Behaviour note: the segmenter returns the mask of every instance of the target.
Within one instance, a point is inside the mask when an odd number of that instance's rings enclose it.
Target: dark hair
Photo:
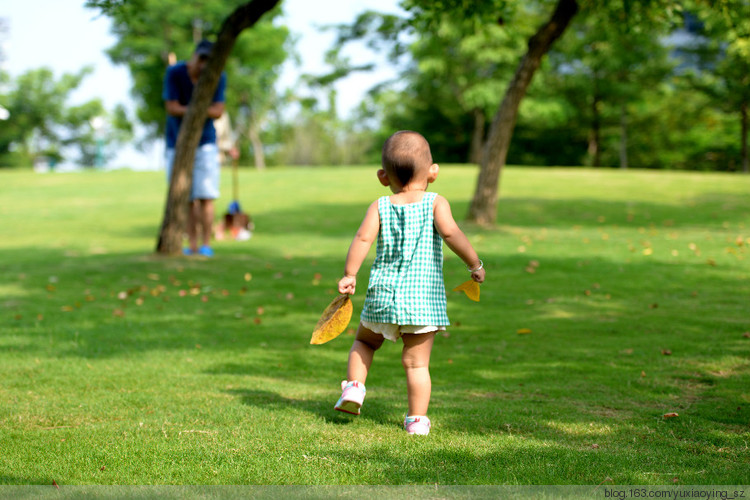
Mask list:
[[[195,48],[194,53],[201,57],[207,58],[211,55],[213,48],[214,43],[208,40],[204,39],[197,43]]]
[[[404,130],[395,133],[387,139],[383,146],[382,153],[382,166],[390,176],[395,176],[403,187],[409,183],[418,169],[428,167],[432,164],[432,158],[428,142],[421,134],[413,131]]]

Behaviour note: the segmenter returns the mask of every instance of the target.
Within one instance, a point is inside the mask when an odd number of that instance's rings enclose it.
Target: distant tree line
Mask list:
[[[578,165],[675,169],[747,171],[747,115],[750,98],[750,2],[700,3],[669,6],[670,2],[656,2],[650,13],[623,10],[614,2],[584,5],[559,40],[550,50],[522,102],[507,161],[512,164],[543,165]],[[388,47],[392,62],[402,68],[398,80],[371,90],[367,111],[378,116],[380,126],[374,130],[382,138],[395,128],[415,128],[430,138],[435,156],[444,162],[478,162],[483,139],[517,63],[525,51],[528,38],[550,9],[549,1],[505,3],[506,8],[494,23],[473,23],[467,31],[464,20],[446,15],[432,17],[430,24],[369,11],[363,14],[352,25],[339,27],[339,44],[361,39],[375,47]]]
[[[568,8],[569,22],[540,57],[540,65],[522,94],[507,154],[507,163],[533,165],[584,165],[599,167],[747,171],[748,104],[750,100],[750,3],[746,0],[641,1],[551,0],[510,1],[402,0],[403,16],[364,11],[352,24],[334,27],[339,38],[326,56],[326,68],[314,75],[306,75],[293,90],[277,88],[282,64],[297,57],[289,30],[278,21],[284,3],[239,37],[225,68],[228,74],[227,107],[245,163],[260,166],[280,164],[320,165],[378,163],[381,142],[395,129],[416,129],[429,138],[437,161],[481,164],[496,114],[533,38],[560,8]],[[199,37],[215,37],[223,19],[242,0],[205,0],[188,4],[174,0],[88,0],[91,8],[116,3],[119,8],[105,10],[112,20],[117,43],[106,51],[114,62],[127,65],[134,80],[132,95],[138,116],[129,118],[122,108],[106,112],[97,100],[78,106],[66,106],[66,97],[88,73],[56,77],[42,68],[14,78],[1,73],[0,104],[11,113],[0,129],[0,165],[24,164],[37,154],[59,159],[72,147],[78,148],[78,161],[91,164],[96,139],[90,119],[103,115],[109,122],[107,142],[128,141],[134,119],[146,128],[145,140],[161,140],[165,118],[161,97],[162,77],[171,57],[186,59]],[[353,72],[367,72],[383,54],[397,70],[398,78],[371,87],[365,100],[348,116],[342,117],[336,107],[336,90]],[[351,43],[363,43],[373,49],[373,61],[350,61],[344,54]]]

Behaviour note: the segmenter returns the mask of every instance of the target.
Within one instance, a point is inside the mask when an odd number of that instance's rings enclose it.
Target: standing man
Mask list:
[[[215,199],[219,197],[220,168],[216,134],[213,120],[220,118],[225,108],[226,74],[222,73],[212,101],[195,156],[187,228],[189,246],[182,251],[187,255],[202,255],[210,258],[214,254],[210,245],[215,211]],[[198,43],[189,61],[177,63],[168,67],[164,82],[163,97],[167,114],[166,133],[166,162],[168,179],[170,179],[175,153],[175,147],[182,119],[186,113],[193,91],[212,51],[213,43],[205,40]]]

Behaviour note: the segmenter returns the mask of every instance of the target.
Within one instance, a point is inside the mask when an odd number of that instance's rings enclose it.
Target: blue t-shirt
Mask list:
[[[193,91],[194,85],[188,73],[187,63],[180,62],[167,68],[162,95],[164,101],[174,100],[183,105],[188,105]],[[166,126],[166,148],[174,148],[176,143],[182,118],[168,115]],[[207,144],[216,142],[216,133],[212,119],[208,118],[205,123],[199,145]],[[225,101],[226,76],[223,71],[213,98],[213,103]]]

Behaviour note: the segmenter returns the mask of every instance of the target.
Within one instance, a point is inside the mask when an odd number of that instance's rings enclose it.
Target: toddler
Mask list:
[[[403,426],[409,434],[429,434],[431,424],[426,415],[431,393],[429,361],[436,332],[445,330],[449,322],[446,311],[446,297],[442,272],[442,241],[465,262],[473,280],[481,284],[485,278],[483,264],[470,243],[453,218],[449,204],[445,198],[426,190],[429,184],[435,181],[440,167],[433,163],[428,141],[418,133],[410,131],[398,131],[385,142],[382,152],[382,168],[376,173],[380,183],[391,188],[393,195],[381,197],[371,204],[348,251],[344,276],[338,284],[340,294],[355,294],[357,274],[373,242],[377,239],[377,255],[372,267],[360,324],[348,358],[347,380],[342,381],[342,395],[335,406],[336,410],[358,415],[365,396],[365,382],[375,352],[386,339],[396,342],[400,337],[403,341],[402,362],[407,378],[408,410]]]

